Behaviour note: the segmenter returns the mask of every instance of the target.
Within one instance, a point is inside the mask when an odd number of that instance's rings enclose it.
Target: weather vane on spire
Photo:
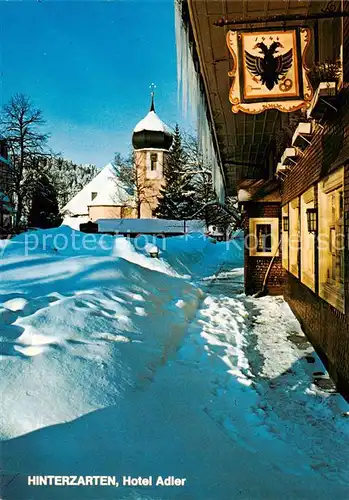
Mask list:
[[[150,83],[152,84],[148,87],[151,89],[151,104],[150,111],[154,111],[155,113],[154,98],[156,85],[154,83]]]
[[[150,83],[152,84],[148,87],[151,89],[151,96],[153,97],[155,93],[155,91],[156,85],[154,83]]]

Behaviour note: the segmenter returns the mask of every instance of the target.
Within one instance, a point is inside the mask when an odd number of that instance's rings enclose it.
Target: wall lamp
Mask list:
[[[284,216],[283,219],[283,230],[284,232],[288,232],[289,230],[289,218],[288,216]]]

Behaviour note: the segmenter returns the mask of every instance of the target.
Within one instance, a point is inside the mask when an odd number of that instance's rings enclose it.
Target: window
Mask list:
[[[309,213],[316,218],[316,214],[313,209],[314,209],[315,189],[312,187],[302,195],[301,200],[301,274],[301,281],[315,292],[315,232],[309,232],[308,219],[308,213]]]
[[[91,201],[92,201],[96,198],[98,193],[96,192],[91,192]]]
[[[344,168],[331,175],[319,184],[319,293],[321,297],[339,310],[344,312],[344,197],[343,193],[344,177]]]
[[[158,155],[156,153],[152,153],[151,156],[151,171],[155,171],[157,168],[157,161]]]
[[[271,253],[272,249],[271,224],[256,224],[257,244],[257,252],[262,252]]]
[[[155,180],[155,179],[159,180],[163,178],[163,163],[165,155],[164,151],[159,150],[157,151],[145,151],[145,171],[147,179]],[[144,165],[143,161],[140,165]]]
[[[290,206],[286,205],[282,207],[283,226],[282,227],[283,232],[282,233],[282,264],[284,268],[288,270],[289,268],[289,250],[288,246],[289,244],[289,207]]]
[[[279,236],[279,222],[278,218],[251,218],[249,223],[250,237],[249,245],[250,247],[250,256],[271,257],[278,254]]]
[[[289,204],[289,271],[298,278],[299,276],[299,245],[300,229],[299,206],[299,199],[297,198]]]

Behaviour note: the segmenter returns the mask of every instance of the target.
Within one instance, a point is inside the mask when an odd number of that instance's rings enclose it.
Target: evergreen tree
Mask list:
[[[30,210],[28,218],[29,226],[42,228],[45,229],[58,226],[61,222],[61,219],[59,215],[59,208],[57,198],[57,194],[55,188],[46,175],[41,175],[36,184],[32,197]]]
[[[204,220],[207,227],[215,220],[215,206],[208,205],[216,199],[216,195],[214,191],[212,179],[212,167],[206,163],[202,154],[201,154],[197,138],[191,135],[187,134],[185,136],[185,147],[188,160],[188,167],[191,172],[191,183],[194,192],[193,197],[193,205],[196,211],[194,218]]]
[[[216,194],[213,185],[212,166],[209,164],[200,150],[199,144],[197,138],[188,134],[184,134],[182,138],[182,143],[185,154],[185,166],[184,170],[191,186],[187,186],[187,193],[190,193],[190,205],[191,209],[188,217],[198,219],[205,221],[206,227],[210,225],[215,225],[225,232],[228,230],[236,228],[240,220],[240,215],[237,208],[238,206],[236,198],[227,198],[224,207],[218,203]]]
[[[163,167],[164,171],[164,177],[165,185],[160,191],[159,203],[155,213],[156,217],[167,219],[181,220],[189,218],[194,213],[196,208],[195,201],[195,192],[192,185],[193,174],[188,163],[188,155],[182,143],[182,137],[178,125],[176,125],[172,146]]]
[[[214,189],[212,171],[199,153],[196,151],[195,158],[197,159],[193,165],[193,173],[192,184],[194,188],[194,203],[197,208],[197,212],[194,218],[204,220],[207,228],[211,225],[218,226],[224,233],[230,228],[236,228],[239,215],[237,208],[237,202],[236,198],[226,198],[224,207],[218,203],[217,196]]]

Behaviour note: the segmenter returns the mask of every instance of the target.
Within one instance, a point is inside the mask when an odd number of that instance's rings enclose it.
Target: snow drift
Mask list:
[[[2,379],[5,383],[3,402],[5,420],[1,424],[1,438],[10,438],[44,426],[73,419],[85,413],[117,403],[118,398],[130,387],[139,387],[151,380],[158,366],[165,363],[176,348],[188,322],[195,314],[203,292],[182,278],[166,261],[152,258],[136,250],[133,244],[125,238],[105,235],[84,235],[68,228],[40,231],[21,235],[7,242],[3,250],[0,318],[3,326],[1,336]],[[180,303],[178,297],[184,298]]]
[[[215,244],[200,235],[167,239],[160,254],[160,259],[150,258],[147,252],[147,238],[138,241],[107,235],[87,235],[65,227],[51,230],[25,233],[3,243],[1,271],[2,276],[0,302],[2,378],[5,384],[3,402],[5,419],[1,424],[0,436],[10,438],[52,424],[73,419],[85,413],[114,404],[129,387],[139,387],[151,380],[158,367],[166,362],[178,345],[188,323],[194,316],[202,296],[201,290],[183,278],[180,273],[193,264],[208,272],[217,267],[217,256],[221,251],[223,259],[227,252],[224,244]]]

